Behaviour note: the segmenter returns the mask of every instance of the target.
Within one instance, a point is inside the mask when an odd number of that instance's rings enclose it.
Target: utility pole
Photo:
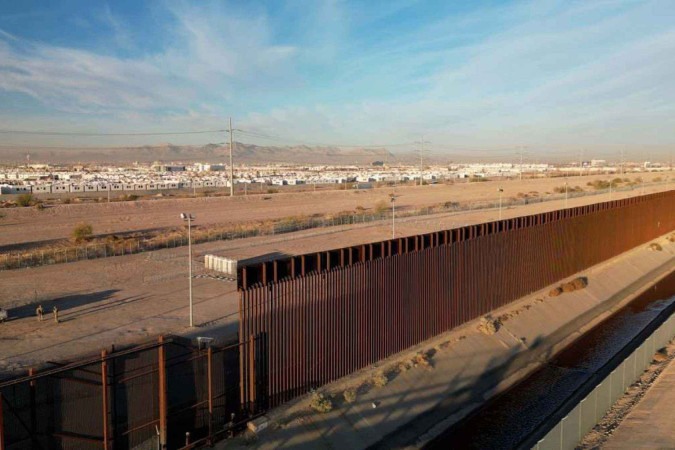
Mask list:
[[[420,141],[415,142],[415,143],[420,145],[421,146],[420,153],[420,180],[419,185],[422,186],[423,184],[423,160],[424,146],[426,143],[430,143],[429,141],[425,141],[424,138]]]
[[[565,185],[565,207],[567,210],[568,206],[568,184],[566,180]]]
[[[519,178],[521,182],[523,178],[523,157],[525,146],[520,146],[520,161]]]
[[[624,173],[624,150],[622,147],[621,152],[620,172],[623,177]]]
[[[582,170],[583,164],[583,149],[580,150],[579,163],[579,176],[582,176],[583,174]]]
[[[229,154],[230,176],[230,197],[234,196],[233,179],[233,137],[232,120],[230,116],[229,121],[229,129],[230,139]]]

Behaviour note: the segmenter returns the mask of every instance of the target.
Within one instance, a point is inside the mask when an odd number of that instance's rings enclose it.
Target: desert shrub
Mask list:
[[[595,189],[595,190],[599,190],[608,189],[610,186],[610,182],[605,180],[595,180],[591,182],[586,183],[588,184],[587,185]]]
[[[325,413],[330,412],[333,408],[333,404],[330,398],[326,397],[323,393],[317,392],[313,392],[311,396],[310,407],[314,410],[321,413]]]
[[[556,297],[560,295],[563,291],[561,287],[556,287],[549,291],[549,296],[552,297]]]
[[[355,209],[356,212],[360,214],[363,214],[365,211],[367,209],[360,205],[358,205]]]
[[[72,234],[73,240],[76,242],[81,242],[90,238],[93,234],[93,228],[91,224],[83,223],[79,224],[73,229]]]
[[[500,319],[489,316],[482,317],[478,329],[484,334],[488,335],[492,335],[496,333],[501,325]]]
[[[64,204],[70,204],[72,200],[70,199],[72,198],[65,198],[60,201]]]
[[[576,290],[576,287],[574,283],[572,282],[568,282],[563,284],[562,283],[561,289],[562,287],[562,291],[566,293],[572,292]]]
[[[357,393],[355,389],[351,388],[349,389],[348,389],[343,392],[343,396],[346,402],[351,404],[355,402],[357,397]]]
[[[388,205],[384,200],[380,200],[375,204],[374,209],[375,213],[378,214],[383,214],[389,210],[389,206]]]
[[[34,206],[36,208],[34,209],[40,210],[40,211],[45,209],[45,207],[42,201],[37,201]]]
[[[420,352],[415,355],[414,360],[416,364],[427,368],[431,368],[431,362],[427,353],[421,352]]]
[[[444,209],[445,208],[448,209],[457,208],[459,207],[459,203],[458,202],[448,201],[443,204]]]
[[[573,280],[572,279],[572,283],[577,290],[583,289],[588,286],[588,282],[587,278],[583,277],[578,277]]]
[[[660,177],[656,177],[651,181],[655,182],[659,182],[663,181],[662,177],[658,176]]]
[[[402,373],[407,371],[411,368],[411,364],[409,361],[405,361],[398,364],[398,371]]]
[[[278,189],[270,188],[269,190],[268,188],[266,192],[269,194],[275,194],[279,192],[279,190]]]
[[[469,177],[469,182],[484,182],[488,181],[487,178],[483,177],[479,177],[473,176],[470,179]]]
[[[18,196],[16,201],[18,205],[22,207],[26,207],[31,206],[35,204],[35,198],[32,194],[28,193],[24,194],[22,194]]]
[[[612,180],[612,184],[617,185],[625,181],[621,178],[617,177]]]
[[[375,375],[372,380],[372,384],[376,387],[383,387],[387,385],[389,380],[387,376],[384,374],[385,373],[381,371],[376,374]]]
[[[654,242],[649,245],[649,249],[655,251],[662,251],[662,246],[659,244],[655,242]]]

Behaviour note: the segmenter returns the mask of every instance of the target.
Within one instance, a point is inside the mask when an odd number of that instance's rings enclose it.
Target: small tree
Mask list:
[[[82,223],[79,224],[73,229],[72,236],[75,242],[81,242],[89,239],[93,234],[93,229],[92,224]]]

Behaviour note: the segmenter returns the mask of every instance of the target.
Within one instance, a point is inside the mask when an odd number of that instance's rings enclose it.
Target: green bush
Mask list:
[[[75,242],[81,242],[86,240],[90,238],[93,234],[93,228],[91,224],[81,223],[74,228],[72,232],[72,236]]]

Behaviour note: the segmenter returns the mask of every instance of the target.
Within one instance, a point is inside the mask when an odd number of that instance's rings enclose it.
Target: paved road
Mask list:
[[[643,398],[622,422],[602,448],[609,449],[675,449],[675,362],[671,361],[668,366],[661,374]]]

